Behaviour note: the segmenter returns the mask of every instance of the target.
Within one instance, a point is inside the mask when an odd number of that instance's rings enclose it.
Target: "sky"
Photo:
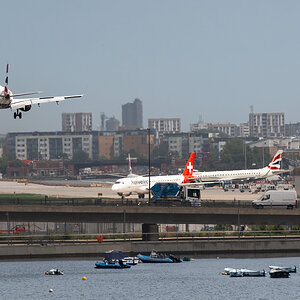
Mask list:
[[[113,0],[109,1],[93,0],[4,1],[0,0],[2,32],[0,58],[0,84],[4,86],[6,62],[10,64],[9,75],[9,89],[16,93],[31,91],[43,91],[45,96],[84,94],[84,98],[66,102],[45,104],[23,113],[23,118],[14,120],[11,110],[0,110],[0,133],[27,131],[50,131],[61,130],[61,113],[66,112],[93,112],[93,129],[99,129],[101,111],[110,117],[114,116],[121,121],[121,105],[138,98],[142,100],[144,124],[146,128],[148,118],[181,118],[183,131],[189,130],[189,125],[201,119],[206,122],[247,122],[251,104],[255,112],[285,112],[286,123],[299,122],[300,80],[300,2],[296,0],[283,1],[269,0],[256,1],[234,0],[184,0]]]

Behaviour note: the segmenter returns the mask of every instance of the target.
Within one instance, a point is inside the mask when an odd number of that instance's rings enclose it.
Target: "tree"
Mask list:
[[[2,157],[0,159],[0,171],[1,173],[5,173],[6,171],[6,170],[8,163],[8,159],[6,155],[2,155]]]

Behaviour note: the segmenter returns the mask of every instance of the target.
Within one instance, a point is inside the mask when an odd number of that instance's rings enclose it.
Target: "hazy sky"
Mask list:
[[[2,29],[0,59],[0,85],[4,84],[6,63],[10,63],[9,88],[14,92],[43,90],[45,96],[53,96],[85,93],[84,99],[63,102],[58,106],[54,103],[41,105],[24,114],[22,119],[14,120],[11,110],[0,110],[0,133],[16,131],[44,131],[61,130],[61,112],[93,112],[93,126],[96,130],[100,122],[100,112],[117,117],[121,122],[121,105],[139,98],[143,101],[144,126],[147,126],[147,119],[157,117],[181,117],[183,130],[188,130],[189,124],[197,122],[201,114],[205,122],[220,121],[238,123],[248,121],[250,105],[254,105],[254,112],[285,112],[286,123],[299,121],[300,89],[300,1],[278,1],[274,0],[250,1],[152,0],[78,1],[72,0],[52,1],[4,1],[0,0]]]

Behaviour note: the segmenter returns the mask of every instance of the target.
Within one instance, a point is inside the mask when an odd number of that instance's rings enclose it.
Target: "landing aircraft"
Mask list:
[[[9,66],[7,63],[6,70],[6,74],[5,85],[4,87],[0,85],[0,109],[6,109],[17,110],[14,113],[14,118],[15,120],[18,116],[20,120],[22,117],[22,112],[20,111],[26,112],[30,110],[33,104],[38,104],[38,106],[43,103],[52,102],[56,102],[57,104],[61,101],[76,98],[80,98],[84,95],[59,96],[55,97],[27,98],[25,98],[16,100],[15,97],[17,97],[36,94],[40,94],[42,92],[36,92],[16,93],[12,93],[8,88],[8,72]]]
[[[195,180],[202,182],[209,181],[222,182],[236,180],[262,179],[276,175],[287,171],[282,170],[281,167],[282,155],[283,151],[279,149],[271,161],[266,167],[258,169],[235,170],[223,171],[198,172],[194,172],[193,176],[194,176]]]
[[[130,177],[118,179],[112,187],[112,190],[116,192],[121,196],[128,196],[134,193],[138,194],[138,198],[144,198],[144,194],[149,193],[149,177],[143,176],[138,176],[134,177]],[[195,155],[195,153],[191,153],[191,154],[183,172],[181,175],[154,176],[150,176],[150,189],[157,183],[176,183],[178,184],[187,183],[194,180],[193,174]]]

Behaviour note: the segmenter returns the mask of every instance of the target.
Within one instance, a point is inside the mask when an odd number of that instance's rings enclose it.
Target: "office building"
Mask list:
[[[129,103],[122,105],[122,125],[123,129],[127,130],[130,129],[139,129],[143,128],[143,116],[142,101],[139,99],[135,99],[133,103]]]

